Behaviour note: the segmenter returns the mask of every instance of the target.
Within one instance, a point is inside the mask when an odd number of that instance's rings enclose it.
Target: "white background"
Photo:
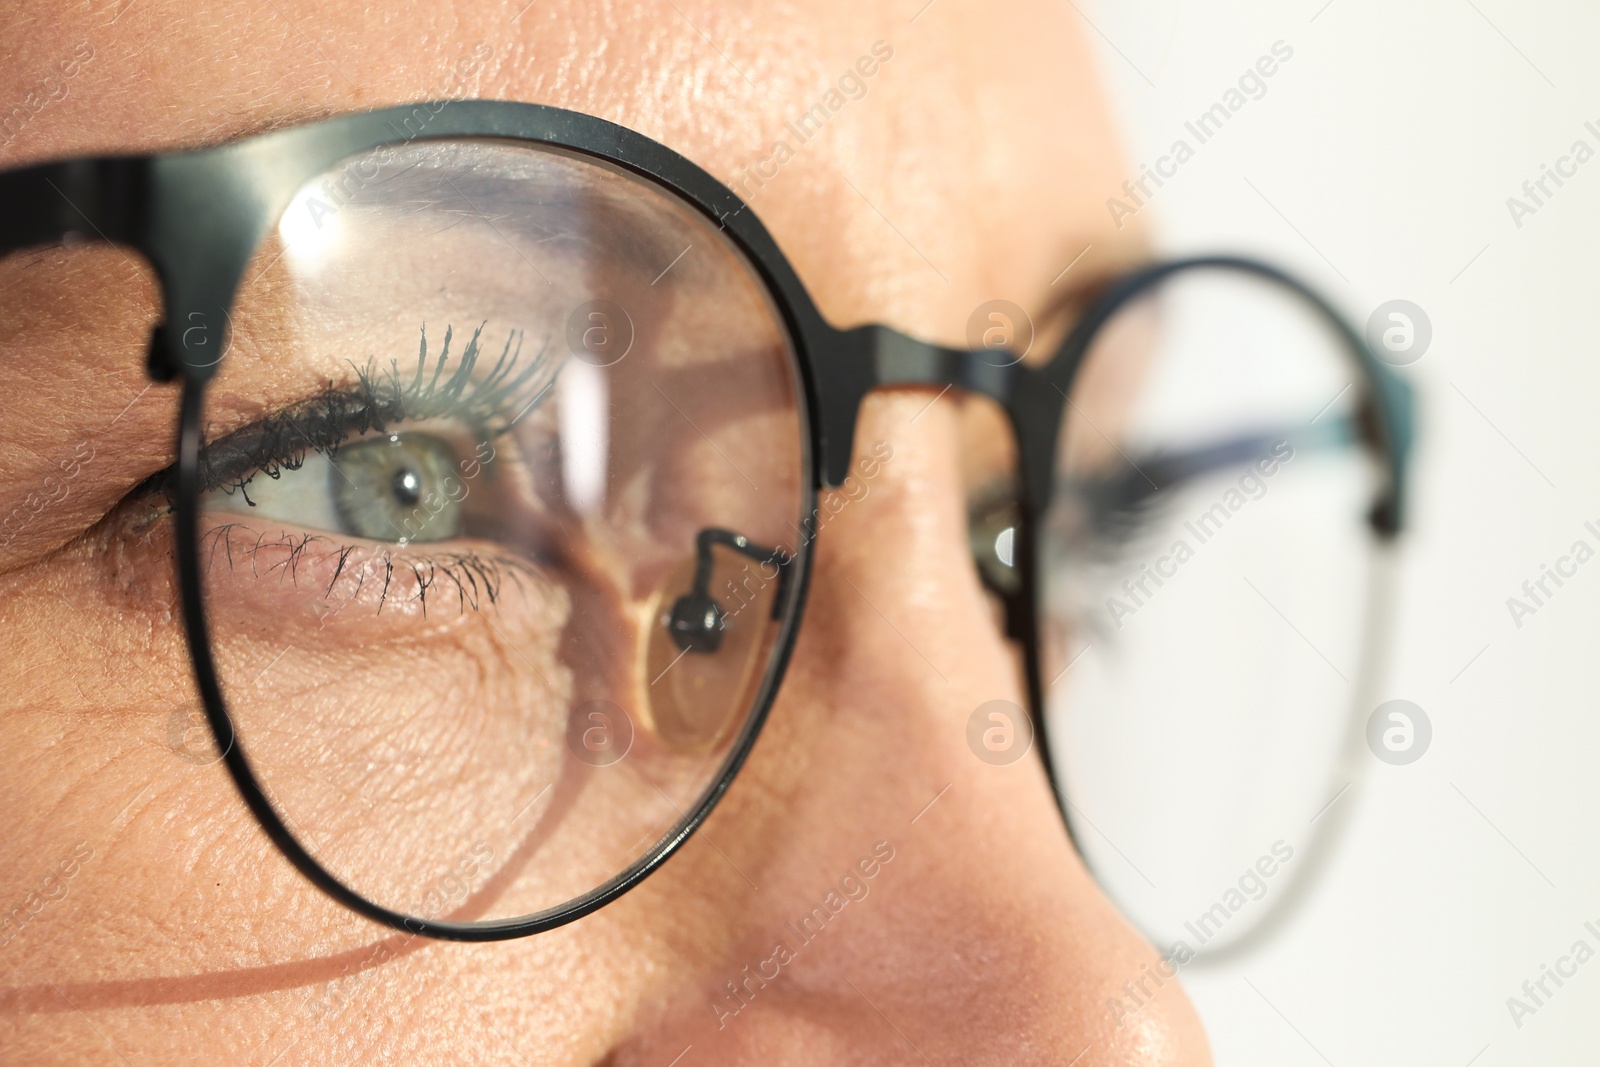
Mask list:
[[[1505,1002],[1581,937],[1600,950],[1584,920],[1600,925],[1600,667],[1600,559],[1586,565],[1536,614],[1515,627],[1505,601],[1568,549],[1600,512],[1600,368],[1595,337],[1600,229],[1600,157],[1590,162],[1518,229],[1505,201],[1581,138],[1600,151],[1584,120],[1600,121],[1600,5],[1502,0],[1226,0],[1077,0],[1125,129],[1129,174],[1166,151],[1183,130],[1279,39],[1295,54],[1143,210],[1163,251],[1242,249],[1286,263],[1324,286],[1360,325],[1380,302],[1403,297],[1423,307],[1434,328],[1430,350],[1403,373],[1418,387],[1421,425],[1410,532],[1404,542],[1396,645],[1382,695],[1419,703],[1433,721],[1433,745],[1419,763],[1395,768],[1373,760],[1366,779],[1339,802],[1356,806],[1331,870],[1291,928],[1254,955],[1183,973],[1222,1066],[1600,1064],[1600,957],[1588,963],[1518,1028]]]

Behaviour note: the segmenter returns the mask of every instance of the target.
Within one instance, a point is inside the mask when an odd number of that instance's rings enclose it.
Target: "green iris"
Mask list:
[[[337,511],[348,533],[368,539],[399,542],[447,540],[461,536],[467,485],[456,473],[456,456],[448,444],[433,435],[410,433],[363,441],[341,447],[332,464],[331,487]]]

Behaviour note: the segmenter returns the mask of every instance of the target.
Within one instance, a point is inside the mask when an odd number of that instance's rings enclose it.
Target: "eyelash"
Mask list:
[[[280,478],[283,471],[298,470],[313,452],[333,456],[353,436],[382,432],[395,424],[447,417],[465,425],[482,444],[497,441],[546,400],[559,370],[546,357],[549,339],[528,362],[522,363],[523,331],[511,331],[490,373],[473,377],[480,362],[485,321],[477,326],[448,374],[454,330],[448,325],[437,356],[430,359],[425,326],[421,328],[416,370],[406,381],[397,359],[381,370],[374,359],[357,367],[355,386],[337,390],[331,383],[318,397],[267,416],[206,446],[201,455],[201,492],[244,493],[257,475]],[[496,603],[506,583],[539,582],[542,575],[529,561],[515,557],[457,553],[397,558],[393,551],[380,547],[363,561],[363,570],[349,599],[354,600],[366,586],[368,570],[382,569],[383,587],[377,602],[381,613],[397,574],[414,587],[411,597],[426,615],[430,590],[454,587],[462,611]],[[206,532],[213,560],[220,550],[233,570],[237,549],[253,560],[265,549],[278,556],[266,572],[285,571],[293,583],[305,554],[321,545],[338,554],[338,565],[323,596],[332,598],[341,578],[350,579],[344,565],[358,549],[325,534],[259,534],[252,543],[236,544],[232,534],[248,527],[226,522]],[[170,467],[147,480],[134,494],[159,493],[174,501],[176,468]]]
[[[542,576],[528,561],[509,556],[489,556],[468,552],[397,560],[393,552],[385,549],[364,562],[365,567],[383,567],[383,586],[378,598],[378,612],[389,601],[390,587],[397,573],[414,581],[416,589],[410,599],[416,601],[426,618],[429,591],[447,581],[457,592],[459,610],[479,610],[484,604],[495,605],[507,580],[521,588],[524,579],[538,584]],[[274,539],[260,532],[245,550],[252,564],[261,551],[287,549],[287,555],[268,566],[266,574],[283,570],[292,584],[297,582],[299,562],[313,546],[325,545],[338,553],[339,562],[334,576],[322,596],[330,600],[341,577],[346,577],[345,564],[358,549],[321,534],[290,535],[281,533]],[[218,550],[223,552],[230,571],[235,568],[233,532],[250,530],[241,523],[226,523],[207,531],[201,542],[202,552],[208,551],[213,563]],[[353,602],[368,582],[364,573],[347,599]]]
[[[1156,528],[1161,520],[1169,516],[1176,503],[1176,496],[1170,486],[1146,491],[1144,486],[1136,486],[1131,493],[1113,485],[1100,487],[1101,497],[1089,503],[1090,525],[1095,545],[1105,552],[1124,550],[1128,544],[1137,542]]]
[[[490,374],[473,379],[482,351],[481,340],[486,322],[475,328],[452,372],[445,377],[454,331],[449,325],[430,377],[426,327],[422,327],[416,370],[408,382],[403,380],[398,359],[382,370],[373,359],[355,368],[357,380],[352,388],[336,389],[330,384],[320,396],[284,411],[271,414],[206,446],[201,457],[201,491],[243,492],[248,502],[248,484],[260,473],[275,479],[285,470],[298,470],[311,453],[333,456],[351,436],[383,431],[397,423],[447,417],[468,425],[480,441],[494,441],[508,432],[547,397],[557,374],[547,357],[548,341],[519,371],[524,333],[512,330]],[[173,497],[175,467],[156,474],[153,487]]]

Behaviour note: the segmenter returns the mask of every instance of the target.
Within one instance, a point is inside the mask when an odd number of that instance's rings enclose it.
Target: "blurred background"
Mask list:
[[[1248,953],[1186,966],[1181,974],[1208,1027],[1219,1065],[1436,1064],[1449,1066],[1594,1062],[1600,1026],[1600,961],[1574,962],[1575,942],[1600,950],[1600,723],[1596,697],[1600,564],[1580,566],[1534,613],[1515,618],[1507,603],[1581,540],[1600,546],[1600,465],[1596,461],[1600,366],[1593,353],[1595,243],[1600,237],[1600,159],[1561,164],[1571,174],[1533,199],[1524,189],[1582,140],[1600,152],[1600,70],[1590,53],[1600,37],[1600,8],[1575,3],[1444,0],[1399,5],[1368,0],[1225,0],[1198,5],[1168,0],[1077,0],[1123,126],[1130,177],[1154,160],[1278,41],[1294,54],[1140,211],[1163,253],[1236,249],[1288,264],[1326,289],[1358,326],[1392,299],[1415,303],[1432,329],[1427,350],[1399,372],[1417,389],[1419,425],[1410,526],[1401,548],[1393,647],[1377,699],[1407,699],[1425,711],[1433,733],[1423,757],[1401,766],[1370,759],[1363,778],[1339,800],[1349,821],[1327,872],[1279,936]]]

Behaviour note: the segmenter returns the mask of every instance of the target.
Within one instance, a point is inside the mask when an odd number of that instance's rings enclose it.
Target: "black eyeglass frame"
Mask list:
[[[503,101],[438,101],[340,116],[200,150],[51,162],[0,173],[0,255],[38,245],[77,240],[114,242],[142,253],[161,283],[163,319],[149,338],[149,371],[156,381],[182,380],[174,518],[180,596],[196,683],[223,761],[255,818],[284,855],[321,891],[368,918],[402,931],[446,940],[487,941],[531,935],[571,922],[607,904],[654,872],[702,824],[743,766],[775,698],[800,624],[812,561],[810,542],[798,545],[779,595],[780,622],[774,653],[747,721],[731,748],[718,781],[647,853],[610,881],[556,908],[508,920],[454,921],[413,917],[378,905],[346,886],[305,849],[273,806],[235,737],[217,677],[201,591],[198,533],[204,391],[226,352],[230,310],[252,254],[303,185],[347,159],[372,150],[422,140],[489,138],[560,148],[622,168],[666,190],[714,222],[757,271],[789,330],[803,392],[805,515],[816,511],[818,491],[841,484],[849,471],[857,412],[868,391],[887,386],[953,387],[990,398],[1008,413],[1017,447],[1019,516],[1013,561],[1021,580],[1005,597],[1007,634],[1023,647],[1034,736],[1047,746],[1041,667],[1039,580],[1043,515],[1050,506],[1059,432],[1073,381],[1096,332],[1119,308],[1175,273],[1197,269],[1237,271],[1283,285],[1304,299],[1343,338],[1366,385],[1356,423],[1387,475],[1368,520],[1376,537],[1391,540],[1401,529],[1412,424],[1412,393],[1322,296],[1293,276],[1252,258],[1222,255],[1159,262],[1126,275],[1103,291],[1046,363],[996,362],[993,350],[972,351],[929,344],[879,324],[837,329],[824,320],[782,252],[750,208],[722,183],[670,148],[607,120],[549,106]],[[1052,761],[1043,760],[1072,835]]]

